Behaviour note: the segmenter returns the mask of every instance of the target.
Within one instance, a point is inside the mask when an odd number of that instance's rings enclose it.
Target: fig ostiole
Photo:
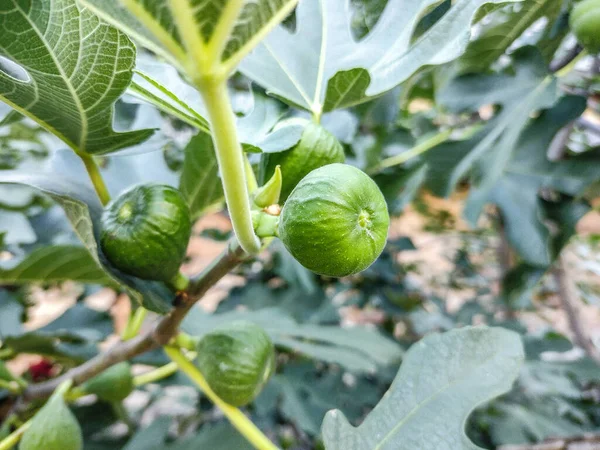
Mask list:
[[[297,184],[312,171],[323,166],[334,163],[341,163],[345,161],[345,155],[344,150],[338,139],[320,125],[312,122],[308,122],[303,132],[300,140],[292,149],[277,153],[263,154],[261,172],[263,181],[270,179],[276,171],[276,167],[280,166],[283,177],[279,202],[284,203]]]
[[[281,212],[278,230],[279,237],[295,259],[308,269],[319,274],[334,277],[342,277],[358,273],[369,267],[378,257],[385,247],[390,223],[386,201],[375,182],[366,174],[355,167],[343,164],[331,164],[313,171],[298,184],[287,200]]]
[[[596,53],[600,52],[600,0],[584,0],[576,5],[573,9],[570,16],[570,25],[571,29],[577,38],[581,45],[591,52]]]
[[[177,286],[181,284],[179,269],[185,257],[192,226],[189,208],[181,193],[173,187],[155,184],[134,186],[121,195],[107,206],[102,217],[101,247],[104,254],[111,264],[123,272],[141,279],[163,281]]]
[[[253,401],[261,391],[273,372],[275,364],[275,355],[273,343],[267,333],[260,327],[250,322],[242,321],[237,321],[218,328],[202,337],[198,345],[198,356],[196,362],[197,366],[207,381],[212,390],[223,400],[230,405],[238,407],[243,406]]]

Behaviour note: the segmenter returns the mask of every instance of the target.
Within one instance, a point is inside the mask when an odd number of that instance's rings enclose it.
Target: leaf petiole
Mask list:
[[[3,440],[0,443],[0,450],[10,450],[14,448],[18,444],[26,430],[29,428],[32,422],[32,419],[30,419]]]
[[[260,242],[254,231],[252,222],[250,202],[247,184],[245,157],[237,135],[236,118],[232,108],[228,94],[226,81],[209,79],[197,83],[207,109],[218,163],[220,169],[225,196],[234,231],[242,248],[249,254],[257,254],[260,250]]]
[[[105,206],[110,202],[110,195],[106,185],[103,179],[98,166],[92,155],[85,153],[79,152],[77,151],[76,153],[81,159],[84,164],[89,176],[91,181],[102,204]]]
[[[376,166],[369,171],[370,175],[376,173],[384,169],[396,166],[404,163],[411,159],[420,155],[426,152],[448,140],[452,134],[453,130],[449,129],[437,134],[407,151],[383,160]]]
[[[122,336],[122,340],[125,341],[129,340],[138,335],[139,332],[147,315],[147,311],[144,307],[139,307],[136,311],[131,314]]]

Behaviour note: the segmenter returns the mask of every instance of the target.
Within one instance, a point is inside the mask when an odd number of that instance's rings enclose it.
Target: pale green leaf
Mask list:
[[[128,93],[155,106],[166,113],[174,116],[194,127],[206,133],[210,132],[208,123],[205,118],[206,110],[199,92],[185,81],[181,77],[174,66],[156,60],[147,56],[140,56],[137,61],[133,81],[129,88]]]
[[[251,110],[237,121],[237,127],[240,140],[243,144],[244,150],[248,152],[257,152],[272,153],[284,151],[289,149],[298,143],[303,133],[306,126],[306,121],[301,119],[289,119],[280,121],[282,114],[279,104],[260,95],[253,96],[253,105]]]
[[[150,129],[122,133],[112,130],[113,104],[126,89],[131,79],[135,58],[135,47],[124,34],[101,21],[87,9],[80,10],[74,0],[6,0],[0,6],[0,100],[7,103],[21,113],[31,118],[59,137],[76,151],[94,154],[105,154],[143,141],[153,133]]]
[[[282,26],[275,29],[241,64],[240,70],[275,95],[319,115],[324,111],[351,106],[383,93],[403,82],[423,66],[444,64],[460,56],[468,44],[473,18],[482,5],[490,3],[504,3],[508,0],[457,0],[447,13],[416,41],[411,40],[421,17],[440,0],[390,0],[377,23],[363,39],[356,41],[351,30],[351,10],[349,1],[333,0],[302,0],[296,10],[296,30],[291,31]]]
[[[209,126],[205,118],[206,110],[199,92],[184,80],[173,66],[152,59],[148,57],[139,57],[137,65],[136,74],[128,92],[137,98],[149,103],[163,111],[174,116],[205,133],[210,133]],[[306,125],[302,121],[294,120],[279,121],[282,117],[282,111],[277,102],[268,99],[261,95],[253,95],[251,108],[247,111],[237,111],[245,114],[237,119],[237,129],[239,138],[245,151],[252,152],[264,152],[269,153],[287,150],[298,142]],[[231,97],[242,96],[247,94],[234,92]]]
[[[441,334],[428,335],[409,350],[389,391],[358,428],[353,428],[339,410],[330,411],[325,418],[322,429],[326,450],[436,450],[440,449],[467,450],[481,449],[466,436],[465,424],[472,411],[478,406],[508,391],[517,377],[524,358],[523,346],[517,333],[500,328],[470,327]]]
[[[80,282],[107,285],[115,285],[115,283],[98,264],[84,247],[76,246],[50,246],[37,249],[15,264],[8,267],[4,262],[0,268],[0,284],[17,284],[43,282],[60,282],[71,280]]]

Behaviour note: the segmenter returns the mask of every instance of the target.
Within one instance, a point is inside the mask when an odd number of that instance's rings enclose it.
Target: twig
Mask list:
[[[547,151],[547,156],[548,160],[554,162],[562,160],[564,157],[567,149],[567,145],[571,134],[575,125],[575,120],[565,126],[556,134],[549,147]]]
[[[508,445],[499,446],[498,450],[570,450],[583,449],[583,448],[591,450],[600,448],[600,435],[594,434],[565,438],[552,438],[542,443],[534,444]],[[588,444],[584,448],[583,444]]]
[[[600,351],[596,346],[583,327],[577,306],[578,296],[572,281],[568,275],[564,257],[560,256],[558,259],[554,274],[559,287],[559,293],[561,305],[567,316],[571,330],[574,336],[574,340],[575,344],[585,350],[588,356],[600,364]]]
[[[206,269],[191,281],[188,291],[180,296],[180,301],[170,313],[147,331],[132,339],[119,342],[105,352],[95,357],[83,364],[70,370],[61,376],[46,382],[31,385],[23,391],[19,407],[20,410],[28,401],[49,397],[56,388],[63,382],[70,379],[76,384],[80,384],[99,374],[108,368],[120,362],[128,360],[136,356],[167,344],[178,332],[180,324],[196,302],[204,296],[207,291],[231,270],[243,261],[245,254],[235,240],[234,242],[230,242],[226,250]]]
[[[514,267],[514,257],[506,232],[504,220],[500,211],[498,209],[497,216],[497,230],[500,243],[497,248],[497,257],[502,271],[501,278],[502,278]]]
[[[560,59],[552,62],[549,67],[550,72],[554,73],[559,71],[570,64],[583,50],[583,47],[577,44],[572,48]]]
[[[577,125],[582,127],[586,129],[591,132],[600,136],[600,125],[589,120],[583,117],[581,117],[576,121]]]

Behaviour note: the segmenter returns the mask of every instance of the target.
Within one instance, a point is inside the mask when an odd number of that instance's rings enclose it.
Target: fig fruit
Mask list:
[[[198,344],[197,366],[214,392],[223,400],[230,405],[238,407],[249,403],[256,398],[270,377],[274,369],[275,361],[274,347],[267,333],[260,327],[250,322],[242,321],[237,321],[212,331],[204,336]]]
[[[352,166],[341,164],[331,164],[313,171],[302,180],[290,195],[281,212],[278,233],[286,248],[304,267],[318,274],[334,277],[342,277],[360,272],[369,267],[378,257],[385,247],[389,226],[389,217],[386,202],[376,183],[362,171]]]
[[[122,362],[111,367],[95,377],[87,381],[82,387],[86,393],[95,394],[101,399],[110,402],[120,402],[127,398],[134,388],[133,379],[130,363]]]
[[[262,162],[262,181],[265,182],[272,177],[278,165],[281,169],[283,179],[279,203],[284,203],[296,185],[313,170],[332,163],[342,163],[345,159],[344,150],[338,139],[320,125],[309,122],[303,132],[300,141],[291,149],[283,152],[264,154]]]
[[[584,0],[576,5],[573,9],[570,16],[570,27],[580,43],[588,50],[593,53],[600,52],[600,0]]]
[[[70,384],[58,388],[48,401],[36,414],[33,419],[30,427],[24,433],[19,446],[19,450],[79,450],[83,449],[83,441],[82,432],[77,420],[66,404],[63,397],[64,393],[70,385]]]
[[[136,186],[125,192],[107,206],[102,217],[101,247],[105,255],[114,266],[125,273],[144,279],[169,282],[175,278],[185,257],[192,226],[189,208],[181,193],[173,187],[162,185],[151,184]]]

